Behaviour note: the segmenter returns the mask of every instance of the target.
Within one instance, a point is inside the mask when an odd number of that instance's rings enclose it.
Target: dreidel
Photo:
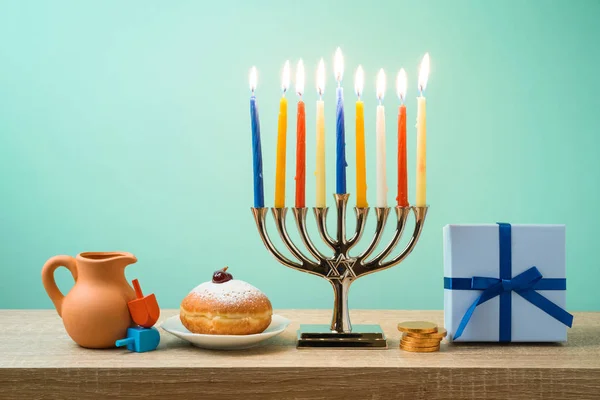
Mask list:
[[[133,327],[127,329],[127,337],[116,341],[115,346],[120,347],[126,346],[129,351],[140,353],[155,350],[160,342],[160,335],[157,329],[153,327],[149,328],[137,327]]]
[[[157,321],[160,315],[160,310],[156,298],[154,294],[144,296],[138,280],[134,279],[132,282],[136,295],[136,299],[128,302],[129,311],[134,322],[141,327],[148,328],[152,327]]]

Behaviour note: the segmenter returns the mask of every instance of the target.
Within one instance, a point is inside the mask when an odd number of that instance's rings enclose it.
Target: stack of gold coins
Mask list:
[[[424,321],[406,321],[398,324],[398,330],[403,332],[400,344],[400,349],[411,352],[435,352],[440,350],[440,343],[447,333],[447,331],[443,328],[439,328],[435,323]]]

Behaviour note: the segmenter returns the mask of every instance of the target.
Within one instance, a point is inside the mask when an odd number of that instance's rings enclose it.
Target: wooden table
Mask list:
[[[294,321],[284,333],[254,349],[230,352],[209,351],[195,348],[161,330],[161,343],[158,351],[139,354],[120,349],[108,350],[89,350],[78,347],[67,337],[56,311],[0,310],[0,399],[51,399],[162,398],[270,400],[305,399],[545,399],[600,399],[600,313],[575,313],[575,323],[567,344],[504,345],[496,344],[442,344],[441,352],[424,354],[399,351],[399,332],[395,329],[398,321],[422,319],[443,323],[441,311],[352,311],[353,323],[380,323],[388,337],[389,348],[385,350],[328,350],[295,348],[295,333],[299,323],[325,323],[331,318],[329,310],[280,310],[276,312]],[[164,318],[176,314],[176,310],[164,310]]]

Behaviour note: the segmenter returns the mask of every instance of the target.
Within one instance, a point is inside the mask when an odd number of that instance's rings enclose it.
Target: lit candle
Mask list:
[[[356,107],[356,187],[357,195],[356,208],[364,208],[368,207],[366,195],[367,186],[366,183],[366,165],[365,146],[364,123],[364,104],[361,99],[361,95],[363,91],[364,81],[364,73],[361,65],[357,69],[355,77],[355,91],[357,96]]]
[[[378,74],[377,79],[377,96],[379,103],[377,107],[376,118],[376,181],[377,185],[376,190],[377,194],[376,199],[376,203],[377,207],[387,207],[387,195],[386,172],[386,155],[385,124],[385,110],[382,102],[385,91],[386,80],[384,71],[381,69]]]
[[[340,48],[337,48],[335,55],[334,66],[334,73],[338,86],[336,92],[337,103],[336,104],[336,194],[346,194],[346,169],[347,165],[345,155],[345,132],[344,115],[343,92],[341,85],[343,74],[343,56]]]
[[[426,53],[423,59],[420,68],[418,84],[420,95],[417,99],[418,103],[416,129],[417,127],[417,164],[416,187],[416,206],[426,206],[426,99],[423,94],[427,84],[430,66],[429,53]]]
[[[325,132],[324,109],[324,103],[322,99],[325,85],[325,68],[323,59],[321,59],[318,66],[317,77],[317,89],[319,96],[319,100],[317,100],[316,123],[316,169],[315,173],[316,179],[316,207],[322,208],[326,207],[326,197],[325,192],[326,188],[325,169]]]
[[[280,107],[278,119],[277,157],[275,191],[275,208],[281,208],[285,207],[285,191],[286,159],[286,145],[287,123],[287,101],[285,97],[286,92],[289,86],[290,76],[290,68],[289,61],[286,61],[282,74],[282,97],[280,101]]]
[[[249,81],[251,93],[250,104],[251,125],[252,133],[253,168],[254,194],[254,208],[260,208],[264,207],[264,191],[262,171],[262,157],[260,133],[260,125],[258,111],[256,103],[255,91],[257,83],[257,71],[254,66],[250,71]]]
[[[297,65],[296,78],[296,91],[299,97],[299,100],[297,106],[297,137],[296,160],[296,189],[295,208],[305,208],[305,149],[306,145],[305,136],[305,105],[302,99],[304,88],[304,68],[302,60],[300,60]]]
[[[407,184],[407,156],[406,133],[406,107],[404,103],[405,102],[407,86],[407,76],[405,70],[401,69],[397,78],[397,93],[401,103],[399,107],[398,122],[398,188],[397,205],[401,207],[405,207],[409,205],[408,201]]]

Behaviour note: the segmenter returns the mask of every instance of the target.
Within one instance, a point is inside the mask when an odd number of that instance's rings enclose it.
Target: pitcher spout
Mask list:
[[[86,252],[78,254],[78,257],[89,263],[110,263],[115,266],[124,267],[137,262],[137,258],[131,253],[127,252]]]
[[[128,266],[128,265],[136,263],[138,261],[136,256],[131,253],[127,252],[119,252],[119,255],[116,257],[115,262],[120,264],[124,267]]]

